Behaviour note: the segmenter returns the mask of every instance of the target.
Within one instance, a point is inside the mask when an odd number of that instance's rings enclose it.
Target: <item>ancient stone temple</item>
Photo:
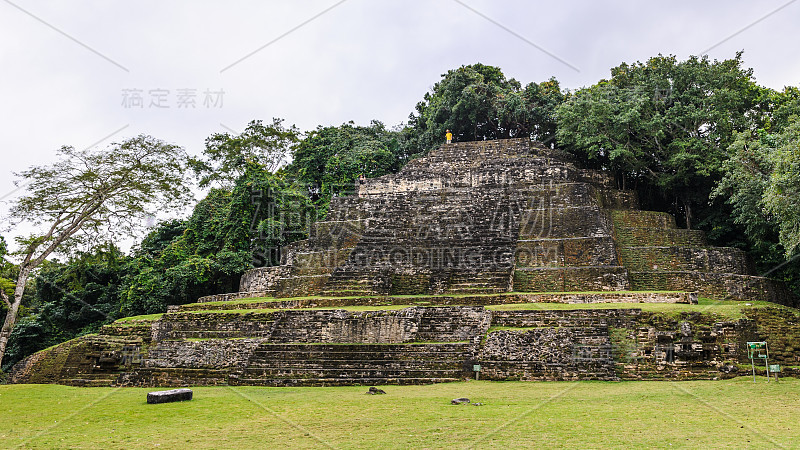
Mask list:
[[[281,266],[251,270],[242,279],[240,293],[201,300],[264,296],[291,297],[313,295],[332,296],[426,294],[475,294],[479,293],[648,290],[693,291],[710,298],[763,299],[783,304],[793,300],[781,285],[754,275],[744,251],[707,246],[703,231],[678,229],[672,216],[665,213],[638,210],[635,192],[615,190],[613,180],[603,172],[578,169],[566,154],[519,139],[448,144],[408,164],[399,173],[370,180],[358,187],[357,195],[333,198],[328,221],[315,223],[310,238],[287,249]]]
[[[669,214],[639,210],[635,192],[619,191],[606,173],[578,168],[567,154],[521,139],[448,144],[405,166],[399,173],[365,181],[353,194],[332,199],[327,221],[314,223],[309,238],[285,248],[280,266],[255,269],[243,274],[239,292],[200,298],[196,304],[172,306],[166,314],[118,321],[95,335],[73,340],[29,357],[13,368],[13,382],[54,382],[78,385],[165,386],[231,384],[279,386],[440,382],[474,377],[477,368],[484,379],[562,380],[583,379],[684,379],[736,377],[746,359],[745,341],[768,340],[775,363],[800,366],[800,317],[794,308],[743,304],[739,315],[720,316],[697,301],[765,301],[797,308],[797,298],[778,282],[755,275],[746,255],[737,249],[709,247],[701,231],[679,229]],[[647,311],[636,303],[676,304],[672,312]],[[626,303],[600,309],[590,303]],[[551,307],[555,302],[572,304],[569,309]]]

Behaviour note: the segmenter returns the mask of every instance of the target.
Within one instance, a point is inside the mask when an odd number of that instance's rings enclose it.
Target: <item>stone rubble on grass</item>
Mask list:
[[[365,393],[368,395],[375,395],[386,394],[386,392],[384,390],[380,389],[377,388],[373,386],[374,387],[370,387],[368,391]]]

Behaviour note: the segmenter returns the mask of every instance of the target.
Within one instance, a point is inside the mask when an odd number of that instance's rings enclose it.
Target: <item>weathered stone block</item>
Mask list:
[[[175,402],[186,401],[192,400],[193,396],[193,391],[189,389],[176,389],[172,390],[151,392],[147,394],[147,404],[155,404]]]

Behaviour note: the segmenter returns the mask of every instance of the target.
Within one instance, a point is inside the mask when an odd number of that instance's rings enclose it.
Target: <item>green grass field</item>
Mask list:
[[[190,402],[147,406],[145,398],[149,389],[127,388],[76,388],[52,385],[0,385],[0,448],[297,448],[367,448],[606,447],[727,447],[800,447],[800,380],[785,379],[777,383],[743,377],[725,381],[661,382],[466,382],[421,386],[385,386],[388,395],[366,396],[367,387],[293,388],[228,387],[194,388],[195,399]],[[450,399],[464,396],[484,406],[450,406]]]

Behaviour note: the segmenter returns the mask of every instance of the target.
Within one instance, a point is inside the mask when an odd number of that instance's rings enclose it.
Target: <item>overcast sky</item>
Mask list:
[[[13,171],[54,161],[56,149],[65,144],[81,148],[110,143],[145,132],[199,154],[206,136],[229,129],[240,131],[250,120],[280,117],[304,130],[351,121],[364,125],[375,118],[390,126],[404,122],[417,103],[446,70],[477,62],[501,67],[506,75],[525,83],[556,77],[566,89],[587,86],[609,76],[609,69],[623,62],[643,61],[656,54],[675,54],[681,59],[697,53],[723,60],[744,49],[745,65],[754,69],[758,84],[778,89],[800,83],[799,39],[800,1],[683,1],[661,2],[628,1],[350,0],[188,2],[139,1],[135,2],[0,0],[0,152],[0,198],[14,199]]]

